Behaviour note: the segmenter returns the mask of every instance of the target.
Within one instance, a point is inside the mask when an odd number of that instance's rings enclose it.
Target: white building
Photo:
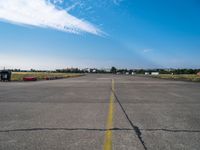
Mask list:
[[[159,72],[151,72],[151,75],[159,75]]]
[[[124,73],[127,75],[129,75],[129,72]]]
[[[135,75],[135,72],[130,73],[133,75]]]

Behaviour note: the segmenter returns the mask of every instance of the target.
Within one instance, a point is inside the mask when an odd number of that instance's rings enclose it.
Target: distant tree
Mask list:
[[[116,73],[117,71],[118,70],[114,67],[112,67],[110,71],[112,73]]]
[[[139,74],[143,74],[148,70],[138,69],[140,70],[136,70],[136,73]]]
[[[160,69],[157,71],[161,74],[171,74],[170,71],[162,69]]]
[[[36,70],[34,69],[30,69],[30,72],[36,72]]]

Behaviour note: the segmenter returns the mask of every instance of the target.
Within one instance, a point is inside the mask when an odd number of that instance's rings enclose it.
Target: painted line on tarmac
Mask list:
[[[107,118],[107,122],[106,127],[107,131],[105,133],[104,143],[103,150],[112,150],[112,130],[108,130],[113,128],[113,124],[114,108],[114,95],[113,91],[115,90],[114,85],[115,87],[114,79],[112,79],[112,90],[110,96],[109,109]]]

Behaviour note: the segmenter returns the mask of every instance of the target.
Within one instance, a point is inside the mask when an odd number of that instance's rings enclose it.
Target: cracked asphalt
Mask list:
[[[199,150],[200,144],[200,84],[191,82],[174,81],[150,78],[136,76],[94,74],[90,74],[77,78],[71,78],[59,80],[32,82],[22,82],[0,83],[0,150],[95,150],[104,149],[105,135],[106,131],[112,131],[112,149],[117,150]],[[110,95],[112,92],[114,96],[113,115],[113,128],[106,129],[110,100]],[[115,82],[115,89],[112,91],[112,78]]]

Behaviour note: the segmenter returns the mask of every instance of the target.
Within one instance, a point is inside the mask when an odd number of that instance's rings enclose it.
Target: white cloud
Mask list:
[[[61,31],[75,33],[85,32],[97,35],[101,35],[103,32],[99,29],[90,23],[86,21],[77,18],[69,14],[67,11],[58,9],[51,3],[45,0],[0,0],[0,20],[5,21],[16,24],[29,25],[39,27],[56,29]],[[55,3],[61,3],[64,1],[60,0],[54,0]]]

